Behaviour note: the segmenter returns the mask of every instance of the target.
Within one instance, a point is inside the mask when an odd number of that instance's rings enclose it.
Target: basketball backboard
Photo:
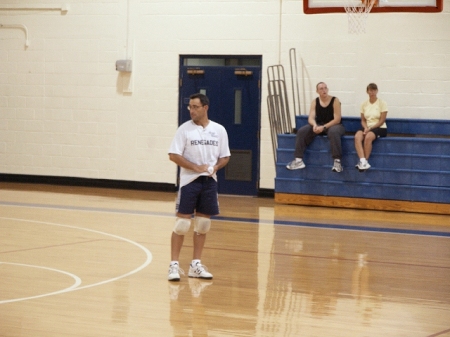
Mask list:
[[[377,6],[372,7],[371,13],[382,12],[441,12],[443,9],[443,0],[379,0]],[[344,8],[349,2],[360,3],[362,0],[303,0],[304,13],[307,14],[340,13],[346,13]]]

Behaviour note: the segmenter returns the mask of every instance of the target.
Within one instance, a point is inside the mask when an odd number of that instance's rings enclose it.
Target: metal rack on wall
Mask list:
[[[277,139],[277,134],[288,134],[293,132],[292,119],[295,120],[295,116],[300,114],[300,106],[299,89],[297,72],[296,53],[293,47],[289,52],[292,88],[292,92],[294,109],[292,118],[289,106],[289,102],[285,77],[284,67],[281,65],[275,65],[267,67],[268,81],[268,94],[267,101],[272,143],[274,159],[275,164],[277,161],[277,157],[276,150],[278,146]]]

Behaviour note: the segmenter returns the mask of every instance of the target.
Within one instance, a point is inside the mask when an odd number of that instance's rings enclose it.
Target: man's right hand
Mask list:
[[[208,164],[205,164],[201,165],[196,165],[195,170],[195,172],[200,173],[208,172],[209,165]]]

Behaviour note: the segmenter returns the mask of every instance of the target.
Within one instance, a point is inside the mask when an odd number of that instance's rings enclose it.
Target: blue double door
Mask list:
[[[179,124],[181,124],[190,119],[190,115],[187,109],[190,95],[199,92],[207,95],[210,100],[210,104],[208,112],[209,119],[214,121],[224,126],[228,132],[231,155],[229,164],[223,169],[218,172],[218,186],[220,194],[245,195],[257,195],[259,187],[260,157],[260,130],[261,92],[260,88],[261,78],[261,57],[250,58],[228,57],[200,57],[186,56],[180,58]]]

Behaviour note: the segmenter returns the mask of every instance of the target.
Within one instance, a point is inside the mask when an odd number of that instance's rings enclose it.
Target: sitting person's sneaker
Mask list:
[[[184,276],[184,272],[183,269],[180,268],[178,263],[174,263],[169,266],[168,276],[168,280],[171,281],[180,281],[180,274],[183,274]]]
[[[336,159],[334,160],[334,164],[332,168],[332,171],[337,172],[342,172],[343,170],[343,168],[341,164],[340,160]]]
[[[198,262],[198,263],[195,264],[195,266],[190,265],[188,276],[191,277],[195,278],[208,279],[212,279],[213,277],[213,275],[207,271],[207,270],[206,266],[205,266]]]
[[[294,170],[301,169],[305,168],[305,165],[302,159],[297,158],[287,164],[286,168],[290,170]]]
[[[355,167],[361,172],[368,170],[371,166],[368,162],[363,163],[360,161]]]

